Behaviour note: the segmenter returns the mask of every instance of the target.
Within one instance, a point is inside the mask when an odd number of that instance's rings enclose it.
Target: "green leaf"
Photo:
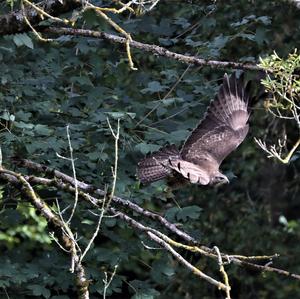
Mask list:
[[[26,33],[22,33],[18,34],[15,34],[13,38],[13,40],[17,47],[20,47],[24,45],[29,48],[32,49],[34,48],[32,40]]]
[[[148,83],[148,87],[144,89],[141,90],[142,93],[154,93],[164,91],[167,87],[167,86],[159,84],[161,83],[157,81],[153,81]]]
[[[147,154],[151,152],[153,152],[159,150],[161,146],[155,144],[151,144],[141,143],[135,146],[135,150],[139,151],[143,154]]]
[[[156,298],[159,294],[159,292],[152,288],[150,286],[147,282],[142,281],[138,280],[134,280],[129,283],[135,288],[136,294],[131,298],[134,299],[152,299]]]
[[[77,83],[81,85],[86,85],[91,87],[95,86],[94,85],[88,76],[75,76],[71,78],[70,77],[70,81],[74,83]]]
[[[167,140],[167,141],[171,143],[175,143],[180,142],[186,139],[189,134],[189,131],[187,130],[179,130],[172,132],[168,135]]]
[[[173,208],[168,208],[170,209],[166,210],[165,215],[166,219],[167,219],[172,222],[175,222],[176,220],[176,216],[179,210],[179,208],[177,207],[171,207]]]
[[[256,29],[255,36],[255,41],[260,45],[264,44],[263,43],[263,42],[268,41],[267,36],[267,32],[265,28],[259,27]]]
[[[93,225],[95,224],[95,222],[91,220],[87,219],[85,219],[81,221],[82,224]]]
[[[143,293],[138,293],[136,294],[130,298],[134,299],[155,299],[154,295],[147,294]]]
[[[34,131],[39,135],[44,136],[48,136],[52,135],[53,130],[49,129],[48,126],[44,125],[41,125],[39,124],[34,127]]]
[[[225,36],[222,34],[220,35],[215,38],[214,39],[211,43],[210,46],[211,48],[215,48],[219,49],[223,48],[226,44],[228,42],[229,38],[228,36]]]
[[[242,34],[238,34],[238,36],[244,39],[247,39],[253,41],[255,40],[255,36],[256,35],[252,34],[240,33]]]
[[[177,220],[185,222],[189,219],[198,219],[202,210],[203,209],[197,206],[193,205],[194,206],[190,206],[182,208],[177,212],[176,217]]]
[[[28,130],[30,130],[34,128],[34,125],[30,123],[26,123],[22,121],[18,122],[15,122],[14,125],[18,128]]]
[[[261,22],[265,25],[270,25],[271,23],[271,17],[267,16],[261,16],[256,19]]]
[[[181,103],[185,101],[183,99],[178,97],[174,97],[174,98],[163,99],[162,102],[164,105],[165,106],[167,107],[173,105],[177,103]]]
[[[123,118],[128,117],[132,119],[134,119],[136,115],[135,113],[121,112],[106,112],[104,113],[111,117],[115,119],[119,119]]]
[[[51,294],[49,290],[46,288],[40,285],[34,284],[32,285],[27,286],[28,289],[32,290],[32,294],[35,296],[43,296],[45,298],[49,298]]]

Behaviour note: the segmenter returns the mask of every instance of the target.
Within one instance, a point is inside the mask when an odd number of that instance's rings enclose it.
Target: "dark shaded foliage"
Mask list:
[[[280,253],[281,257],[275,262],[277,266],[296,273],[300,273],[299,224],[299,159],[286,166],[267,159],[264,154],[254,143],[253,136],[263,135],[266,130],[277,137],[277,122],[266,115],[261,101],[254,105],[250,122],[250,133],[239,149],[226,160],[222,168],[232,179],[230,184],[216,189],[194,186],[189,186],[171,193],[166,191],[163,181],[141,189],[135,177],[137,161],[146,154],[156,150],[166,143],[179,144],[200,119],[217,90],[224,71],[190,67],[183,79],[168,97],[161,100],[188,66],[163,58],[149,55],[137,50],[132,51],[138,71],[129,71],[124,47],[89,38],[61,36],[57,42],[45,43],[35,40],[31,33],[0,37],[0,59],[1,75],[0,98],[0,138],[4,165],[10,166],[10,156],[26,157],[72,174],[70,162],[57,158],[56,153],[68,156],[66,127],[69,123],[78,179],[103,187],[111,182],[111,167],[113,163],[113,140],[106,122],[107,116],[115,126],[114,119],[122,118],[117,193],[154,211],[158,211],[209,246],[216,245],[225,252],[252,255]],[[141,17],[113,16],[138,41],[161,45],[178,52],[219,60],[246,61],[258,61],[258,57],[271,54],[274,49],[282,56],[292,52],[299,42],[300,12],[286,2],[272,1],[250,1],[242,0],[203,5],[201,1],[176,1],[161,3],[151,12]],[[222,294],[209,284],[194,277],[161,250],[149,251],[143,247],[141,240],[151,245],[142,235],[138,235],[122,222],[107,218],[85,262],[89,278],[94,281],[91,298],[98,298],[103,291],[103,271],[111,271],[116,263],[119,267],[108,293],[113,298],[224,298]],[[0,298],[6,298],[6,291],[11,298],[47,298],[60,299],[75,298],[73,278],[68,272],[69,260],[49,238],[46,223],[12,186],[1,184],[0,244]],[[234,298],[299,298],[300,282],[266,273],[262,274],[231,265],[227,267]],[[74,226],[85,243],[91,237],[97,219],[90,214],[89,207],[81,203],[74,219]],[[36,189],[51,207],[57,197],[64,208],[74,200],[71,196],[52,190],[42,190]],[[216,263],[198,255],[185,256],[209,274],[219,275]],[[86,13],[82,20],[89,29],[112,30],[92,13]],[[291,136],[298,134],[295,128],[287,126]],[[247,73],[247,77],[255,77],[257,73]]]

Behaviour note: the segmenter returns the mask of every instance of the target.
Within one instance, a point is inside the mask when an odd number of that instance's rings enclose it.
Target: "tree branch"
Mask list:
[[[0,35],[4,35],[17,33],[27,31],[30,29],[26,21],[22,10],[18,10],[4,15],[0,16]],[[83,1],[79,0],[45,0],[39,3],[39,7],[41,7],[44,12],[52,16],[57,16],[63,13],[68,12],[81,6]],[[31,25],[35,25],[43,20],[43,15],[36,10],[32,7],[25,8],[25,13]]]
[[[66,227],[66,223],[53,213],[49,207],[36,195],[32,187],[24,176],[15,172],[0,168],[0,177],[9,178],[9,181],[15,184],[22,185],[24,188],[25,193],[35,207],[47,220],[49,222],[54,224],[62,230],[68,229],[67,233],[64,233],[64,237],[68,239],[66,247],[71,247],[70,250],[72,257],[72,261],[74,261],[74,267],[76,275],[76,282],[78,289],[78,299],[89,299],[89,294],[88,287],[89,283],[85,276],[84,268],[82,267],[80,255],[78,255],[76,247],[78,246],[71,231]],[[117,211],[113,208],[107,206],[107,210],[112,212],[112,214],[124,220],[132,226],[147,233],[148,237],[155,242],[163,246],[168,251],[181,263],[194,274],[223,290],[227,292],[227,286],[224,284],[207,275],[190,263],[184,258],[169,244],[164,240],[164,235],[156,230],[145,226],[124,214],[124,213]],[[107,284],[109,285],[111,281]],[[160,238],[161,235],[163,238]]]
[[[31,176],[24,176],[30,182],[47,186],[54,186],[65,191],[75,193],[73,178],[65,174],[29,160],[22,159],[16,161],[23,167],[44,173],[56,177],[56,179],[50,179]],[[216,254],[215,250],[203,245],[195,245],[191,246],[176,242],[159,231],[143,225],[122,212],[114,208],[110,207],[109,212],[128,223],[131,226],[143,232],[152,232],[172,246],[184,249],[188,251],[201,254],[214,259],[218,260],[219,256]],[[300,281],[300,275],[288,272],[288,271],[272,267],[270,267],[268,262],[266,265],[260,265],[252,262],[254,261],[263,260],[271,261],[274,258],[276,258],[280,255],[276,254],[271,256],[252,256],[230,255],[221,253],[221,257],[226,261],[240,266],[266,272],[271,272],[296,279]],[[115,203],[121,205],[149,218],[160,222],[163,226],[184,240],[190,243],[197,244],[197,241],[185,232],[179,229],[173,224],[167,221],[164,217],[149,211],[145,210],[137,205],[127,200],[115,196],[111,199]],[[89,202],[98,207],[100,200],[82,191],[93,192],[102,197],[105,191],[79,181],[78,180],[79,195]],[[0,171],[0,178],[7,180],[5,181],[13,182],[13,181]]]
[[[230,68],[248,70],[254,70],[256,71],[263,69],[255,64],[224,61],[209,60],[196,57],[197,56],[190,56],[176,53],[168,50],[168,49],[155,45],[148,44],[139,42],[137,41],[129,40],[130,47],[140,49],[144,51],[149,52],[153,54],[179,61],[179,62],[196,66],[208,66],[212,68],[219,69]],[[40,29],[44,32],[59,35],[68,35],[90,37],[107,40],[117,43],[124,44],[129,41],[127,39],[116,35],[110,34],[100,31],[94,31],[90,30],[69,28],[57,27],[49,27]]]
[[[72,261],[72,265],[74,262],[74,271],[76,279],[76,283],[78,294],[79,299],[89,299],[89,292],[88,288],[89,282],[86,277],[85,270],[81,264],[80,257],[77,251],[77,245],[74,237],[72,232],[58,216],[54,214],[48,206],[35,192],[31,185],[28,181],[26,177],[16,172],[4,169],[1,166],[0,173],[3,179],[3,175],[11,183],[17,184],[22,186],[21,190],[26,196],[30,201],[33,206],[39,211],[46,220],[59,230],[63,231],[62,232],[62,237],[60,237],[61,241],[64,245],[64,247],[70,249],[69,253],[70,253]]]
[[[132,210],[153,220],[159,221],[160,223],[172,232],[180,237],[189,243],[196,244],[198,243],[198,241],[183,231],[177,228],[175,224],[171,223],[161,216],[160,215],[144,209],[138,205],[128,200],[121,198],[117,196],[113,196],[112,201],[117,204],[130,208]],[[75,186],[75,182],[73,177],[67,175],[59,171],[32,161],[27,159],[18,159],[14,158],[14,162],[23,167],[34,170],[38,172],[44,173],[50,176],[54,176],[58,179]],[[79,181],[77,180],[78,188],[86,192],[90,193],[94,193],[102,197],[106,195],[106,191],[99,189],[92,185]]]
[[[148,236],[154,241],[162,246],[168,251],[181,263],[186,267],[193,273],[203,279],[214,285],[219,289],[220,289],[224,290],[227,294],[227,286],[223,283],[218,281],[207,275],[197,268],[188,262],[177,252],[170,245],[160,238],[158,237],[154,234],[150,232],[147,232]]]
[[[227,61],[220,61],[204,59],[194,56],[185,55],[173,52],[165,48],[158,46],[134,41],[129,34],[122,29],[118,31],[125,33],[125,37],[121,37],[117,35],[109,34],[104,32],[72,28],[54,27],[39,27],[39,31],[47,32],[52,34],[81,36],[90,37],[108,40],[116,43],[125,44],[127,50],[127,54],[131,68],[134,69],[130,51],[130,47],[136,48],[150,53],[178,61],[187,64],[197,66],[208,66],[212,68],[219,69],[230,68],[248,70],[253,70],[257,71],[262,69],[261,67],[251,63],[243,63]],[[33,27],[46,17],[56,20],[58,15],[73,10],[82,5],[82,0],[47,0],[43,1],[37,5],[30,2],[31,1],[23,0],[29,5],[23,9],[25,10],[18,10],[0,17],[0,35],[10,34],[32,30],[39,36],[37,29]],[[116,26],[120,27],[107,17],[98,7],[92,6],[104,17],[109,20],[110,24]],[[68,20],[59,20],[66,23]],[[46,39],[42,38],[42,40],[49,40],[51,39]]]

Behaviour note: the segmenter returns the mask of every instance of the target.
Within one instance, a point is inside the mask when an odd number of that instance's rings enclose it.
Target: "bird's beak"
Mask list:
[[[228,178],[224,175],[224,176],[221,177],[225,180],[223,180],[221,181],[214,186],[218,187],[225,184],[229,184],[229,182],[230,182]]]

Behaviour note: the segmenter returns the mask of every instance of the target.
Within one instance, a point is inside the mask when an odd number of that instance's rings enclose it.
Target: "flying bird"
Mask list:
[[[144,184],[153,182],[168,177],[179,177],[194,184],[207,185],[221,184],[229,181],[227,177],[219,171],[220,165],[225,158],[240,145],[247,135],[249,127],[247,123],[249,117],[248,104],[249,98],[248,87],[244,88],[243,75],[238,80],[234,73],[230,78],[225,74],[222,85],[219,90],[214,100],[212,100],[203,118],[184,143],[179,151],[175,145],[169,145],[162,148],[158,151],[145,158],[138,163],[137,175],[140,181]]]

